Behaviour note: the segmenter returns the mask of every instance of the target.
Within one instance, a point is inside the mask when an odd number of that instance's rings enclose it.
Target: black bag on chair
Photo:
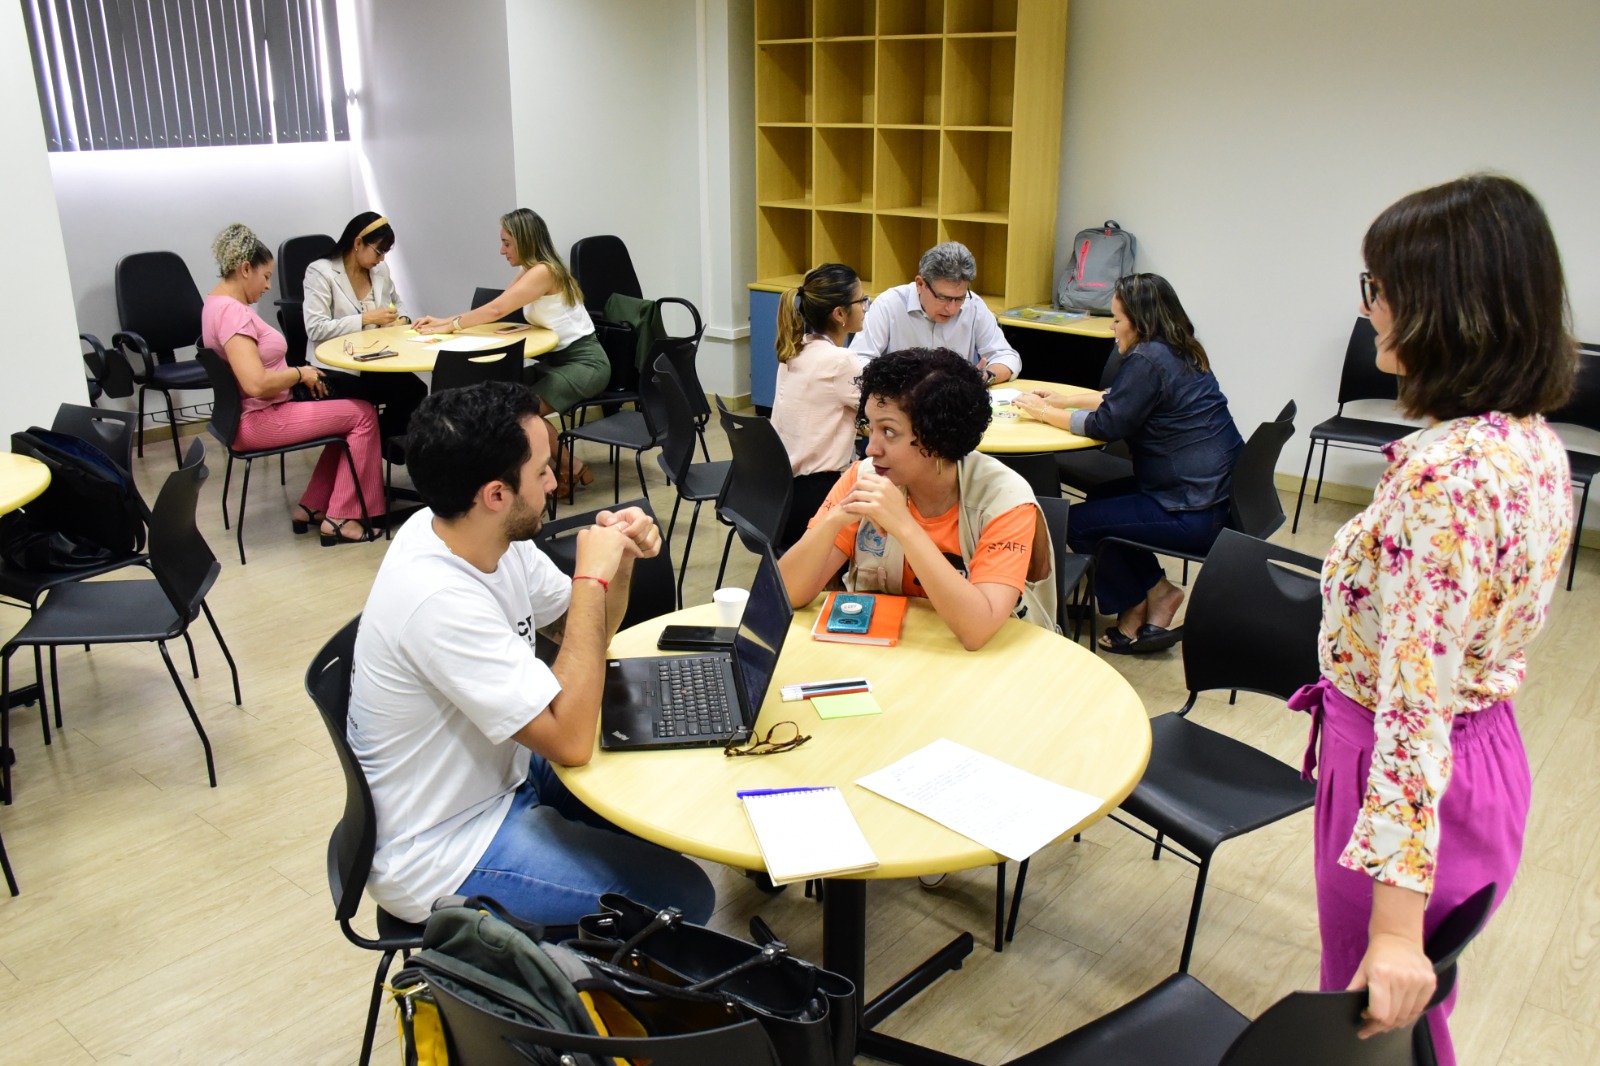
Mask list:
[[[858,1018],[856,990],[849,980],[789,954],[783,942],[774,940],[758,945],[684,921],[675,908],[658,912],[615,893],[601,896],[601,912],[579,921],[579,938],[564,946],[665,984],[727,997],[762,1022],[783,1066],[847,1066],[855,1060]]]
[[[118,559],[132,558],[144,549],[148,514],[129,473],[93,444],[68,434],[35,427],[11,435],[11,451],[42,461],[50,470],[50,484],[38,498],[0,520],[0,550],[11,565],[37,573],[66,573],[100,566]]]

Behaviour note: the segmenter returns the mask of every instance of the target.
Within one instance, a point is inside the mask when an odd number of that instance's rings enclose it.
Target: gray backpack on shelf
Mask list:
[[[1056,286],[1055,303],[1058,309],[1109,316],[1114,287],[1118,279],[1134,272],[1137,239],[1111,219],[1099,227],[1079,231],[1073,240],[1071,257]]]

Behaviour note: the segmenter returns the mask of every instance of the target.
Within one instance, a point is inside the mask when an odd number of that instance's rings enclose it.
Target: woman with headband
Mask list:
[[[309,264],[304,276],[303,314],[308,341],[308,360],[321,370],[331,395],[367,400],[380,408],[380,427],[384,437],[403,435],[413,409],[427,395],[427,387],[416,375],[399,373],[353,374],[325,366],[314,357],[315,348],[324,341],[373,328],[409,321],[384,259],[395,244],[395,233],[387,218],[371,210],[357,215],[348,222],[332,253]]]

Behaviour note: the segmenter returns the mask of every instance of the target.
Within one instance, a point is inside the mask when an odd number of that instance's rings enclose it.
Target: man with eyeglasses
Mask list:
[[[887,289],[871,303],[863,328],[849,345],[863,362],[886,352],[914,348],[947,348],[983,370],[990,383],[1003,382],[1021,375],[1020,356],[1008,343],[993,313],[979,296],[969,290],[978,270],[970,249],[958,242],[946,242],[929,249],[920,259],[917,277],[910,283]]]

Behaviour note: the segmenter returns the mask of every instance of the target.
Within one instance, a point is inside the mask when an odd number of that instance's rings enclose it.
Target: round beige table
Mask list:
[[[990,454],[1018,454],[1065,451],[1099,447],[1103,443],[1036,420],[1009,405],[994,407],[994,416],[977,450]],[[1041,388],[1061,393],[1072,388],[1058,383],[1026,379],[1016,379],[997,384],[992,389],[1009,389],[1026,392]]]
[[[400,324],[372,329],[330,339],[319,344],[315,350],[316,358],[329,367],[352,372],[431,373],[442,344],[461,336],[491,337],[500,342],[493,348],[519,340],[524,342],[523,358],[531,358],[556,348],[557,336],[552,330],[517,324],[517,329],[503,333],[497,332],[512,323],[491,323],[465,329],[456,334],[416,334],[409,325]],[[397,352],[396,356],[359,362],[354,356],[386,349]],[[350,342],[353,350],[346,353],[345,342]]]
[[[36,499],[50,484],[50,468],[33,457],[10,453],[0,453],[0,514],[8,513]]]

